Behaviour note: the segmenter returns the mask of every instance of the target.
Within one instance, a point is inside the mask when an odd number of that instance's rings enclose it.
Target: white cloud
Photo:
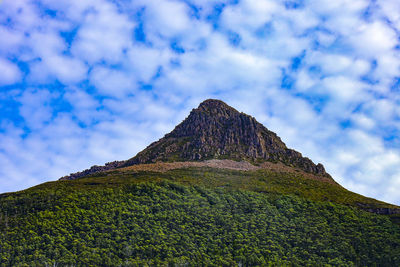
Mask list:
[[[83,90],[76,87],[71,87],[73,88],[68,88],[67,92],[63,96],[64,99],[69,102],[69,104],[74,108],[71,112],[74,117],[78,120],[90,126],[94,121],[99,120],[107,116],[108,111],[101,110],[100,102],[94,97]]]
[[[146,5],[146,12],[145,16],[146,21],[145,26],[147,31],[151,33],[156,33],[162,36],[167,37],[173,37],[177,35],[181,35],[187,31],[191,30],[192,21],[188,18],[188,10],[187,5],[181,2],[168,0],[164,1],[156,0],[151,1],[143,1]]]
[[[384,193],[382,198],[386,200],[387,202],[392,203],[398,203],[399,201],[398,190],[400,187],[400,176],[398,173],[389,178],[388,180],[388,184],[386,184],[386,186],[387,190]]]
[[[36,82],[43,83],[53,78],[57,79],[61,82],[65,84],[71,84],[79,82],[86,78],[87,68],[83,62],[77,59],[66,56],[53,55],[47,57],[40,61],[33,62],[30,66],[31,72],[29,77],[31,81]]]
[[[398,116],[397,112],[396,114],[396,109],[398,105],[394,100],[390,99],[374,99],[365,104],[363,108],[367,114],[368,113],[371,118],[379,125],[386,125],[391,123],[395,121]]]
[[[251,51],[243,49],[237,49],[230,46],[224,35],[214,33],[208,40],[207,49],[197,52],[188,52],[178,57],[180,67],[167,69],[164,77],[156,81],[156,88],[170,88],[184,95],[193,96],[203,95],[213,91],[232,91],[233,88],[252,87],[256,84],[264,84],[264,87],[269,86],[277,80],[281,75],[281,62],[269,59]]]
[[[309,64],[313,65],[317,65],[321,68],[324,75],[336,75],[343,74],[347,75],[354,74],[354,79],[366,74],[370,70],[370,66],[369,62],[363,59],[355,58],[351,55],[335,54],[331,54],[324,52],[317,51],[309,54],[306,59]]]
[[[226,28],[227,27],[236,31],[238,30],[240,31],[252,29],[253,30],[258,28],[262,26],[266,23],[272,20],[273,16],[282,11],[282,6],[274,1],[256,0],[245,0],[240,2],[236,5],[226,7],[222,14],[222,22]]]
[[[132,8],[135,10],[142,10],[142,18],[144,30],[146,34],[146,40],[156,47],[168,46],[171,39],[186,39],[192,35],[197,35],[202,31],[200,21],[190,18],[191,11],[187,4],[181,1],[167,0],[139,0],[130,2]],[[203,2],[200,5],[204,6],[198,11],[203,14],[206,10],[211,11],[210,7],[207,3]]]
[[[77,83],[86,78],[87,72],[87,67],[81,60],[65,54],[67,46],[61,37],[58,32],[52,30],[45,32],[36,32],[31,34],[29,41],[30,42],[32,51],[29,60],[31,61],[30,66],[30,74],[29,79],[32,81],[42,83],[54,78],[65,84]]]
[[[66,84],[71,83],[75,83],[80,81],[86,78],[86,74],[87,70],[86,66],[78,59],[64,56],[65,57],[59,56],[61,57],[52,57],[47,59],[45,63],[49,69],[51,69],[54,74],[61,82]]]
[[[376,124],[375,125],[375,121],[371,118],[368,117],[363,114],[354,114],[352,117],[352,121],[357,125],[362,128],[366,129],[364,130],[369,130],[374,128]]]
[[[368,57],[373,57],[371,58],[379,57],[383,53],[394,48],[398,42],[397,36],[395,31],[382,21],[375,21],[369,24],[362,24],[358,26],[351,36],[349,36],[349,40],[354,48],[354,53]]]
[[[312,77],[309,72],[305,70],[300,70],[296,77],[295,87],[296,89],[297,90],[301,92],[305,92],[315,85],[319,80]]]
[[[82,22],[72,47],[72,51],[74,55],[85,60],[91,64],[104,60],[114,63],[118,62],[123,59],[125,50],[129,48],[132,44],[134,23],[130,20],[129,20],[127,15],[118,12],[117,7],[111,3],[104,1],[92,5],[90,10],[86,12],[86,16]]]
[[[358,81],[344,76],[332,76],[323,79],[322,83],[324,88],[328,90],[330,95],[336,98],[340,101],[344,101],[348,103],[355,101],[361,101],[367,98],[363,91],[365,85]]]
[[[400,28],[400,4],[398,1],[394,0],[390,0],[386,1],[378,0],[377,4],[381,10],[384,16],[398,29]]]
[[[14,64],[7,60],[0,58],[0,74],[1,72],[0,79],[0,86],[12,84],[17,82],[20,81],[21,77],[21,73],[18,67]]]
[[[338,13],[350,13],[355,14],[359,13],[368,7],[369,1],[365,0],[356,0],[352,1],[342,0],[335,1],[323,0],[311,0],[309,4],[315,11],[321,14],[330,15],[334,14],[335,15]]]
[[[66,92],[64,96],[70,103],[73,106],[79,110],[94,109],[96,109],[99,105],[98,101],[97,101],[90,95],[84,91],[77,88],[71,88],[70,90]]]
[[[66,45],[65,43],[57,31],[50,30],[45,32],[37,31],[30,34],[30,47],[33,51],[33,57],[38,57],[42,58],[51,57],[55,55],[57,56],[66,50]]]
[[[320,45],[327,47],[331,46],[333,43],[337,38],[338,37],[331,33],[322,32],[318,32],[317,35],[317,40]]]
[[[0,26],[0,35],[2,39],[0,43],[0,52],[5,54],[14,53],[18,51],[19,45],[23,41],[24,37],[22,33],[8,28]]]
[[[307,9],[295,11],[286,10],[282,4],[276,1],[243,1],[236,5],[226,7],[221,15],[221,22],[223,27],[228,30],[239,34],[241,42],[240,46],[248,50],[254,50],[269,58],[282,59],[287,59],[298,55],[310,46],[310,40],[304,36],[306,31],[311,28],[317,26],[319,20],[314,13]]]
[[[394,79],[400,76],[400,58],[399,54],[395,51],[391,51],[387,53],[383,53],[377,57],[377,65],[375,70],[373,74],[373,77],[380,81],[381,86],[385,87],[386,90],[390,90],[390,88],[392,84]]]
[[[149,82],[152,77],[156,75],[158,68],[167,65],[172,56],[170,51],[166,49],[161,50],[147,47],[142,45],[136,45],[131,48],[127,53],[128,61],[125,63],[127,68],[132,70],[132,75],[137,76],[137,79],[145,82]]]
[[[96,86],[100,93],[109,96],[115,96],[120,97],[126,95],[124,94],[133,93],[136,88],[135,84],[135,80],[133,80],[133,77],[129,77],[128,74],[122,71],[103,67],[98,66],[94,68],[91,73],[90,78],[91,83]]]
[[[371,197],[378,197],[382,200],[387,201],[392,203],[396,203],[400,200],[398,195],[393,194],[392,184],[395,184],[396,178],[400,170],[399,164],[400,162],[400,152],[385,147],[379,137],[368,134],[360,130],[352,130],[347,132],[341,133],[340,144],[338,148],[331,150],[330,161],[327,166],[331,168],[331,173],[334,174],[335,179],[348,189],[352,190]],[[385,176],[385,180],[381,179]]]
[[[32,89],[24,92],[18,99],[21,104],[21,106],[19,110],[20,114],[24,119],[28,127],[33,130],[38,129],[43,127],[46,122],[49,122],[52,116],[52,108],[49,102],[53,98],[50,92],[46,90],[36,90]]]
[[[11,22],[12,27],[17,30],[21,31],[28,30],[32,29],[39,24],[41,20],[39,19],[38,10],[36,6],[30,1],[20,0],[13,1],[2,1],[1,6],[3,12],[0,13],[0,22],[7,24]]]
[[[84,18],[88,12],[93,11],[94,7],[102,5],[107,4],[107,1],[101,0],[87,0],[83,1],[77,0],[63,1],[41,0],[42,3],[51,10],[55,10],[59,12],[60,16],[65,19],[72,21],[75,23],[81,23]]]

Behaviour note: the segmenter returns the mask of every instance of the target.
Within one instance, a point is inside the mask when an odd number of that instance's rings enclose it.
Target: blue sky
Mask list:
[[[225,1],[185,0],[138,0],[130,1],[82,0],[56,1],[2,0],[0,7],[0,192],[19,190],[106,162],[130,158],[150,143],[160,138],[188,115],[191,109],[207,98],[219,98],[241,111],[248,113],[280,136],[288,146],[301,152],[315,162],[321,162],[339,183],[350,190],[385,201],[400,204],[400,93],[400,2],[395,0],[375,1],[353,0],[290,0],[286,1],[258,0]]]

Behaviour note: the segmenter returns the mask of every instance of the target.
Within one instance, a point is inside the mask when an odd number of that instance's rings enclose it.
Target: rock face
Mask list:
[[[112,161],[114,162],[109,162],[102,166],[95,165],[91,167],[90,168],[80,172],[70,174],[70,175],[62,177],[58,180],[72,180],[80,178],[94,173],[107,171],[108,170],[115,169],[121,167],[123,167],[126,162],[127,161]]]
[[[274,133],[270,131],[252,117],[238,111],[219,100],[210,99],[201,103],[198,108],[192,110],[188,117],[171,132],[158,141],[153,143],[134,157],[128,160],[109,163],[104,166],[94,166],[90,169],[62,178],[71,179],[81,177],[94,172],[101,171],[138,164],[161,162],[188,161],[200,161],[212,159],[223,159],[244,160],[254,163],[260,163],[265,161],[276,162],[281,162],[288,166],[294,167],[319,176],[330,177],[326,172],[322,164],[315,164],[309,159],[303,156],[297,151],[287,148],[284,142]]]
[[[301,153],[287,148],[284,142],[274,133],[270,131],[252,117],[238,111],[219,100],[210,99],[201,103],[197,109],[193,109],[187,118],[181,123],[170,133],[158,141],[153,143],[134,157],[128,160],[125,164],[127,166],[135,164],[152,163],[159,161],[192,161],[212,159],[228,159],[245,160],[256,163],[264,161],[281,162],[287,165],[299,168],[307,172],[323,176],[328,176],[322,164],[315,165],[309,158],[302,157]]]

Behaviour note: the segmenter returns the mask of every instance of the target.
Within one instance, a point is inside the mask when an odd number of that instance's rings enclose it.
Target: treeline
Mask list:
[[[267,194],[222,188],[211,189],[200,186],[184,186],[176,182],[161,182],[130,184],[117,187],[94,186],[84,190],[57,190],[44,187],[19,194],[3,195],[0,199],[0,266],[41,266],[57,264],[57,266],[139,266],[153,265],[170,266],[242,266],[271,265],[317,266],[321,265],[342,266],[400,266],[400,228],[386,217],[368,213],[350,207],[324,202],[314,202],[291,196],[270,198]]]

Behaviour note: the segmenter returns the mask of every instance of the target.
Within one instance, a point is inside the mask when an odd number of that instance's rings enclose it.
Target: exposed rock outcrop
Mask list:
[[[59,180],[72,180],[80,178],[94,173],[107,171],[108,170],[115,169],[121,167],[123,167],[126,162],[127,161],[112,161],[114,162],[109,162],[102,166],[95,165],[87,169],[80,172],[72,173],[71,174],[60,178]]]
[[[210,99],[201,103],[197,109],[193,109],[189,116],[170,133],[158,141],[153,143],[144,150],[126,162],[126,166],[134,164],[151,163],[159,161],[188,161],[205,160],[214,158],[219,159],[226,159],[245,160],[256,163],[264,161],[281,162],[287,165],[299,168],[307,172],[323,176],[330,176],[326,172],[322,164],[315,164],[310,160],[297,151],[287,148],[285,144],[274,132],[270,131],[252,117],[238,111],[219,100]]]
[[[254,164],[265,162],[280,162],[288,166],[297,168],[309,173],[320,176],[331,178],[324,168],[322,164],[314,164],[308,157],[303,157],[301,153],[286,147],[285,143],[273,132],[269,130],[250,116],[238,111],[219,100],[210,99],[201,103],[198,108],[192,110],[188,117],[171,132],[158,141],[151,144],[145,149],[129,160],[108,163],[104,166],[94,166],[84,171],[66,176],[60,179],[76,179],[97,172],[139,164],[162,162],[191,161],[201,161],[213,159],[228,159],[240,161],[247,161]]]
[[[364,203],[357,203],[357,206],[364,210],[369,212],[378,214],[383,215],[399,215],[395,217],[398,217],[400,220],[400,209],[398,208],[376,207],[375,206]]]

